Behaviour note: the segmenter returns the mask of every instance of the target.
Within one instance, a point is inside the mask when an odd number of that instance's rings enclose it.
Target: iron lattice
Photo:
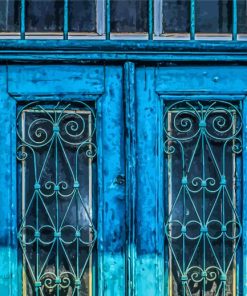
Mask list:
[[[92,216],[92,179],[91,181],[93,159],[96,155],[96,146],[93,141],[95,132],[95,117],[92,107],[82,102],[60,103],[52,106],[41,103],[31,103],[22,108],[17,117],[17,134],[18,138],[17,157],[20,162],[20,172],[22,186],[21,201],[22,215],[18,235],[22,252],[23,270],[23,293],[29,295],[90,295],[90,286],[89,279],[91,271],[89,267],[97,235]]]
[[[242,229],[240,219],[237,212],[237,203],[239,199],[241,185],[238,180],[241,163],[242,138],[241,137],[242,119],[239,105],[228,102],[218,101],[202,102],[198,101],[181,101],[165,106],[164,127],[165,138],[164,147],[168,169],[168,196],[169,204],[168,217],[165,227],[165,231],[169,248],[170,259],[171,289],[172,295],[234,295],[234,283],[236,275],[235,269],[237,248],[241,238]]]

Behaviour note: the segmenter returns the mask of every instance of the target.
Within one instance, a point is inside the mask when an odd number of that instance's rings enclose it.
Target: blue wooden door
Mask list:
[[[186,66],[136,66],[131,62],[126,62],[124,66],[32,64],[2,66],[0,79],[1,91],[1,141],[0,194],[2,207],[0,289],[1,295],[83,295],[136,295],[143,296],[215,294],[246,295],[246,289],[246,156],[246,66],[217,67],[208,65]]]
[[[137,165],[136,163],[137,187],[135,206],[136,224],[135,228],[136,252],[135,268],[133,274],[136,295],[246,295],[246,187],[245,183],[246,173],[246,100],[245,96],[247,71],[246,67],[218,67],[205,65],[189,66],[136,67],[136,143]]]
[[[124,295],[126,283],[125,250],[126,239],[125,234],[125,183],[124,132],[122,67],[116,66],[102,66],[50,65],[18,65],[0,66],[1,99],[0,103],[1,115],[1,171],[0,175],[1,185],[0,194],[2,207],[0,240],[1,244],[0,255],[0,295]]]

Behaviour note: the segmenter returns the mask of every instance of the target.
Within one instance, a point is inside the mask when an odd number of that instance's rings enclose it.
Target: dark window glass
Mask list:
[[[190,20],[189,22],[190,14],[190,2],[187,0],[167,0],[163,1],[163,32],[166,33],[182,33],[189,32],[189,28]]]
[[[63,30],[63,11],[64,3],[63,1],[53,0],[38,1],[36,0],[27,0],[26,3],[26,32],[58,32]]]
[[[95,129],[95,117],[92,109],[84,103],[60,104],[49,106],[37,104],[34,108],[30,108],[30,103],[18,116],[17,126],[18,134],[18,144],[17,157],[19,161],[19,204],[20,208],[19,215],[19,239],[22,268],[23,295],[33,295],[92,296],[92,265],[94,258],[92,254],[96,238],[96,231],[93,220],[93,186],[95,146],[93,141]]]
[[[243,0],[238,0],[238,33],[247,33],[247,1]]]
[[[169,244],[170,279],[173,296],[186,295],[236,295],[236,267],[236,253],[241,237],[241,218],[236,205],[242,185],[236,183],[237,171],[241,171],[241,116],[239,106],[224,102],[178,102],[166,108],[165,123],[165,144],[166,160],[168,164],[168,191],[166,195],[168,206],[168,217],[166,223],[166,233]],[[223,293],[222,280],[226,283],[226,288]]]
[[[196,2],[196,32],[201,33],[230,33],[232,30],[232,1],[226,0],[200,0]]]
[[[95,32],[96,30],[96,1],[94,0],[73,0],[69,1],[69,31],[74,32]]]
[[[196,14],[195,18],[196,26],[196,33],[230,33],[232,29],[232,1],[226,0],[195,0],[195,6]],[[190,28],[190,1],[186,0],[165,0],[163,3],[163,29],[164,33],[184,33],[189,32]]]
[[[147,32],[148,1],[144,0],[111,0],[111,32],[128,32],[130,33]]]
[[[3,0],[5,1],[0,1],[0,32],[17,32],[19,31],[20,17],[20,1],[18,0]]]

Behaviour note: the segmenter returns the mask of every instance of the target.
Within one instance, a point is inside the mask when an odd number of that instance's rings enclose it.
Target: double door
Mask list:
[[[2,210],[2,225],[0,233],[0,290],[2,295],[191,295],[245,295],[246,246],[245,179],[245,148],[246,104],[245,100],[246,68],[238,66],[143,66],[128,62],[123,65],[57,65],[53,64],[1,66],[0,132],[1,136],[0,198]]]

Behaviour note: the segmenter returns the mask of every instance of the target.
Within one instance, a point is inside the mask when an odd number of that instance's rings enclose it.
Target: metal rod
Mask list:
[[[64,40],[68,40],[68,0],[64,0],[64,21],[63,32],[63,36]]]
[[[148,18],[148,39],[151,40],[153,39],[153,0],[149,0]]]
[[[106,26],[105,24],[106,30],[106,39],[109,40],[110,40],[110,33],[111,29],[110,18],[110,0],[106,0],[106,14],[105,18]]]
[[[23,39],[24,41],[25,37],[25,0],[21,0],[21,20],[20,33],[21,39]]]
[[[194,40],[195,38],[195,0],[190,0],[190,40]]]
[[[232,40],[237,40],[237,26],[238,22],[237,9],[237,0],[233,0],[232,5],[233,3],[233,20],[232,35]]]

